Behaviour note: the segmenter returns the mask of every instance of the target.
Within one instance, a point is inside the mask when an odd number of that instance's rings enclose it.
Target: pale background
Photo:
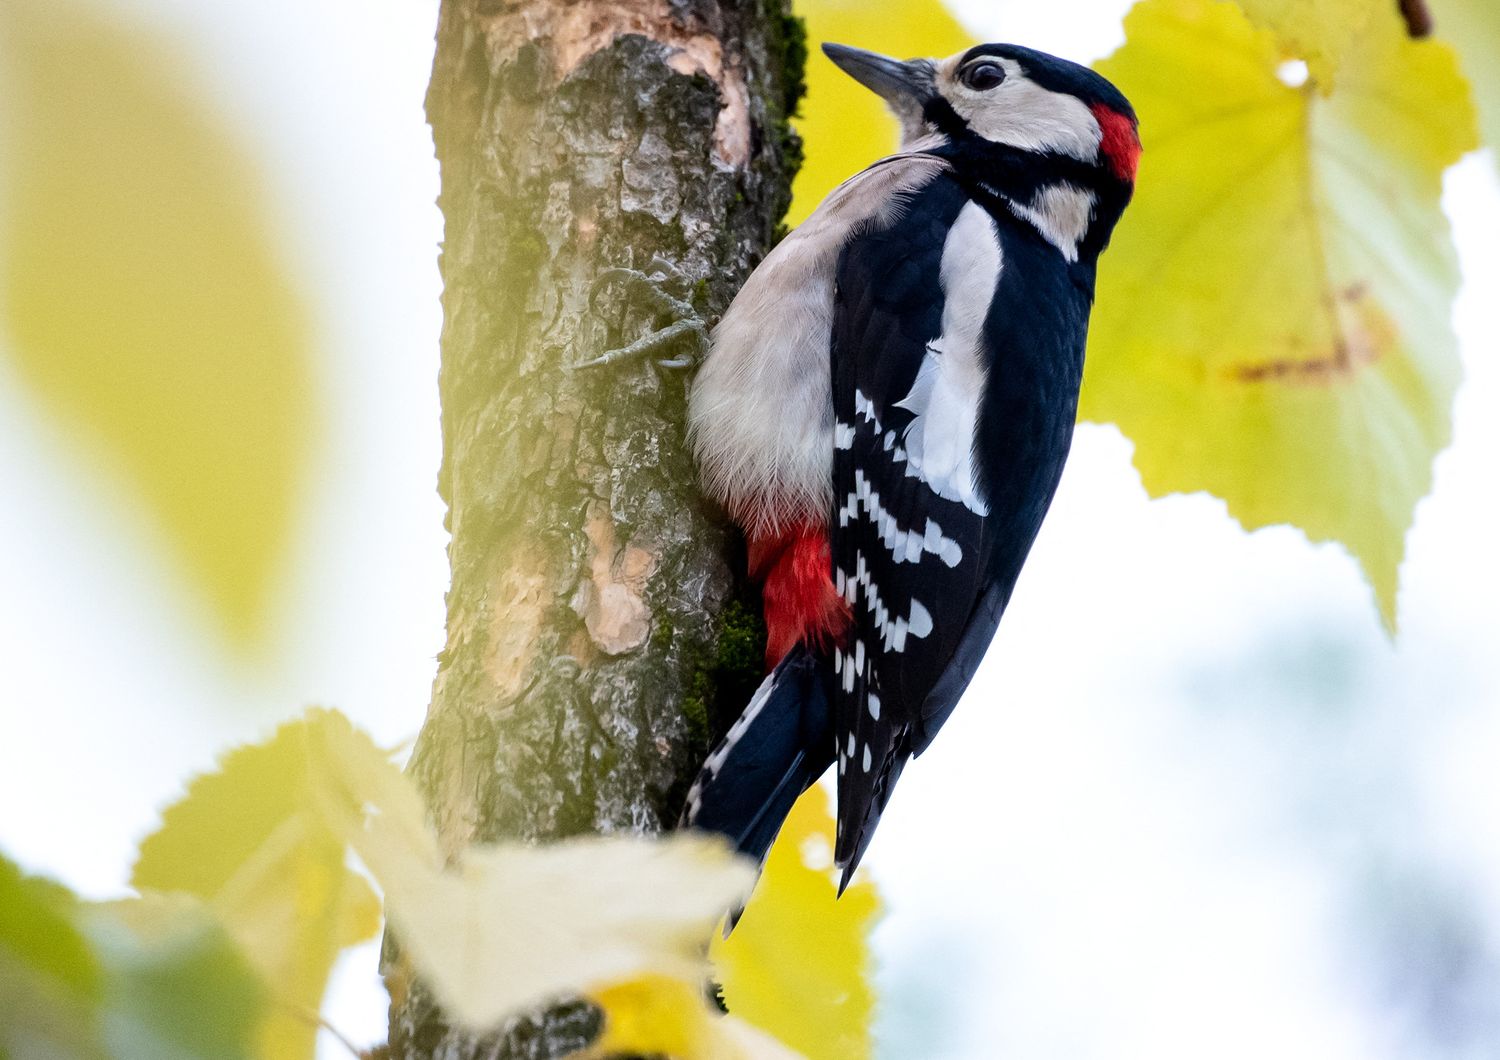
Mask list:
[[[1083,427],[1057,502],[974,689],[932,751],[909,769],[867,862],[889,905],[878,935],[882,1058],[1475,1058],[1500,1056],[1500,566],[1496,558],[1500,305],[1500,188],[1487,155],[1466,160],[1450,176],[1446,196],[1467,281],[1455,312],[1468,376],[1457,402],[1454,446],[1437,461],[1435,493],[1419,507],[1403,577],[1400,639],[1388,641],[1352,559],[1284,528],[1246,535],[1206,496],[1147,502],[1116,430]],[[441,641],[446,566],[437,470],[438,179],[422,111],[437,0],[116,0],[184,39],[201,58],[201,92],[229,115],[270,178],[284,256],[312,295],[333,419],[280,605],[278,644],[264,667],[233,663],[130,499],[91,472],[90,458],[28,403],[5,359],[0,366],[0,705],[8,740],[0,749],[0,850],[95,897],[121,893],[135,845],[187,776],[309,704],[337,705],[390,745],[419,727]],[[1086,62],[1116,46],[1124,0],[1046,4],[965,0],[956,7],[977,38],[1014,40]],[[342,961],[328,1013],[359,1043],[383,1038],[384,1005],[371,944]]]

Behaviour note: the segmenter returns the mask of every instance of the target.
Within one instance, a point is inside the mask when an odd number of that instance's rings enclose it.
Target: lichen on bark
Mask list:
[[[788,122],[800,96],[804,43],[786,0],[548,0],[443,0],[428,110],[442,175],[444,310],[441,378],[444,455],[439,481],[451,531],[448,630],[428,715],[410,764],[449,854],[472,842],[670,827],[710,737],[725,724],[725,696],[739,695],[752,675],[734,661],[755,617],[735,576],[737,540],[700,493],[683,433],[687,374],[646,359],[582,370],[570,367],[670,322],[622,287],[591,309],[590,292],[603,269],[666,260],[682,275],[680,291],[711,322],[774,239],[801,151]],[[484,1040],[449,1027],[389,938],[384,962],[393,991],[390,1052],[397,1058],[548,1057],[576,1049],[598,1029],[588,1006],[565,1006]]]

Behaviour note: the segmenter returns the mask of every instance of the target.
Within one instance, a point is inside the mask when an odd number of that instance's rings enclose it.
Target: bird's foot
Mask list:
[[[707,325],[691,298],[672,293],[672,288],[688,288],[691,282],[674,264],[659,256],[652,259],[649,272],[621,267],[605,270],[595,281],[589,297],[590,311],[601,316],[598,303],[601,295],[613,286],[620,285],[639,300],[635,303],[651,312],[655,318],[670,318],[669,322],[628,345],[606,351],[595,358],[572,365],[575,369],[601,367],[651,356],[661,368],[676,369],[691,367],[700,360],[707,348]]]

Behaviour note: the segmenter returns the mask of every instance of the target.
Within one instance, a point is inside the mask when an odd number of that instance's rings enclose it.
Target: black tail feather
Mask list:
[[[911,753],[905,745],[896,748],[888,758],[887,771],[879,779],[874,796],[866,808],[866,815],[856,828],[845,829],[841,821],[840,838],[848,834],[848,855],[836,859],[836,866],[840,871],[837,893],[841,897],[852,881],[854,875],[867,849],[897,781],[910,757]]]
[[[689,794],[681,824],[726,835],[741,852],[762,862],[798,797],[824,773],[834,760],[832,716],[826,683],[832,671],[818,662],[805,646],[798,646],[768,675],[740,717],[708,758]]]

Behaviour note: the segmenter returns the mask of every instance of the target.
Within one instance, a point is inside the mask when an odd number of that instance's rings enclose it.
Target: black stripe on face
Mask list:
[[[926,102],[923,109],[923,120],[936,129],[950,140],[956,140],[968,131],[967,124],[946,99],[935,92]]]

